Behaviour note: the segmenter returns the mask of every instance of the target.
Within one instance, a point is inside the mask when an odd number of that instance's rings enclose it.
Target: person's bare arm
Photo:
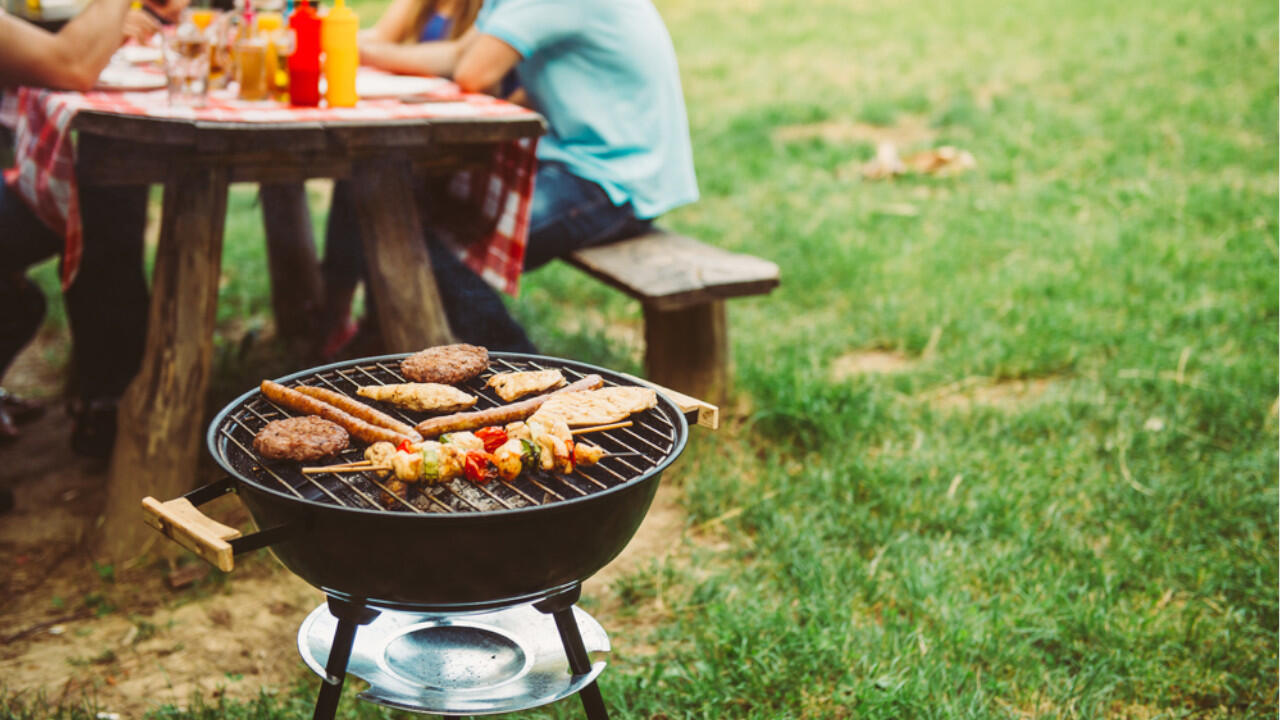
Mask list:
[[[0,14],[0,85],[28,85],[81,91],[90,89],[123,39],[123,22],[131,0],[95,0],[56,34],[52,34],[24,21],[5,14]]]
[[[510,45],[494,36],[477,33],[473,42],[461,51],[452,79],[466,92],[487,92],[497,87],[505,75],[521,61],[521,55]]]
[[[395,73],[448,77],[452,75],[462,54],[475,41],[477,34],[473,27],[456,40],[427,42],[407,45],[386,42],[362,41],[360,45],[360,60],[362,64]]]
[[[362,38],[370,42],[387,43],[399,43],[409,34],[412,25],[416,20],[422,0],[392,0],[391,4],[379,18],[373,27],[362,32]]]

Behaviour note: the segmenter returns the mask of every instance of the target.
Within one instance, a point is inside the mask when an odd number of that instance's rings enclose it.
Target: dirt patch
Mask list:
[[[834,380],[847,380],[855,376],[869,374],[886,374],[902,372],[910,369],[913,364],[912,359],[902,353],[880,350],[867,350],[849,353],[836,358],[831,365],[831,375]]]
[[[776,130],[773,135],[775,141],[792,142],[819,139],[832,144],[861,142],[877,145],[887,143],[902,147],[930,142],[938,135],[923,118],[904,117],[892,125],[882,126],[859,122],[841,121],[784,126]]]
[[[67,451],[68,423],[61,409],[51,409],[16,442],[0,449],[0,483],[14,491],[15,509],[0,518],[0,591],[6,599],[0,614],[0,672],[6,693],[42,694],[51,701],[77,703],[91,698],[102,710],[134,718],[164,703],[186,703],[197,690],[207,698],[226,693],[247,699],[256,696],[261,688],[289,688],[304,671],[293,645],[297,629],[306,614],[323,600],[321,593],[289,573],[277,570],[273,561],[261,554],[249,557],[233,577],[210,572],[188,589],[171,590],[164,581],[170,567],[186,566],[201,572],[204,566],[175,547],[164,547],[145,561],[122,567],[95,566],[81,543],[103,505],[105,473],[101,463],[84,460]],[[235,498],[228,497],[206,506],[212,516],[234,525],[244,524],[248,516]]]
[[[1013,379],[993,382],[986,378],[970,378],[935,389],[921,398],[936,409],[953,412],[967,412],[976,407],[991,407],[1004,410],[1015,410],[1035,403],[1061,380],[1053,378]]]
[[[146,614],[117,611],[104,616],[55,624],[5,649],[0,666],[9,688],[44,694],[46,698],[76,701],[90,696],[103,711],[119,713],[123,717],[136,717],[163,704],[183,705],[197,692],[208,698],[222,695],[250,699],[264,688],[284,689],[293,685],[303,671],[293,640],[305,615],[323,600],[322,594],[293,575],[284,572],[226,583],[225,591],[172,608],[160,608]]]
[[[607,590],[611,584],[623,576],[636,571],[654,561],[661,561],[675,553],[680,546],[685,524],[685,513],[679,502],[682,492],[669,484],[660,484],[652,504],[639,529],[619,556],[584,584],[584,594]]]

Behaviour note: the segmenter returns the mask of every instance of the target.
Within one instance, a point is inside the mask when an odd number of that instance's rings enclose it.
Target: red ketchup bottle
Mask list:
[[[288,59],[290,104],[297,106],[318,106],[320,101],[319,84],[321,69],[320,19],[315,10],[307,0],[299,0],[295,9],[289,17],[289,26],[294,30],[296,37],[296,50]]]

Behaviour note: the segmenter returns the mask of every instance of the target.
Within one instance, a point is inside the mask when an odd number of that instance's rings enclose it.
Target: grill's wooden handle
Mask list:
[[[209,518],[186,498],[179,498],[162,503],[149,495],[142,502],[146,523],[224,572],[233,570],[233,553],[231,545],[227,541],[241,536],[240,531]]]
[[[696,412],[696,425],[713,430],[718,429],[719,421],[719,408],[711,403],[689,396],[653,382],[625,373],[618,373],[641,385],[647,385],[665,394],[675,403],[682,413],[686,414]]]

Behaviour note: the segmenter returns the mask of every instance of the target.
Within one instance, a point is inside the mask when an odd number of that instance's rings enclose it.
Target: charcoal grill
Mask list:
[[[653,498],[662,471],[679,456],[687,440],[688,424],[679,407],[660,391],[656,407],[631,416],[632,426],[591,433],[588,440],[608,451],[602,462],[567,475],[528,470],[515,480],[476,485],[465,480],[397,492],[371,472],[302,473],[297,463],[265,462],[252,449],[253,436],[269,421],[297,414],[273,405],[256,388],[231,402],[213,419],[207,437],[209,451],[228,476],[164,504],[147,497],[148,523],[225,571],[234,568],[233,555],[267,546],[288,569],[325,592],[337,624],[315,717],[333,717],[357,626],[372,622],[381,610],[445,614],[474,613],[529,604],[554,617],[573,674],[586,675],[592,668],[572,613],[582,582],[619,554],[636,531]],[[405,355],[388,355],[319,367],[278,379],[281,384],[322,386],[355,398],[358,386],[405,382],[398,365]],[[602,377],[605,385],[635,385],[635,378],[590,365],[552,357],[491,352],[489,370],[459,387],[479,397],[475,410],[503,404],[485,385],[488,376],[499,371],[560,369],[570,383],[592,373]],[[259,530],[245,536],[202,515],[196,506],[234,490],[247,505]],[[579,692],[590,718],[606,717],[594,680]],[[429,416],[365,401],[412,425]],[[362,446],[346,450],[334,463],[361,460]]]

